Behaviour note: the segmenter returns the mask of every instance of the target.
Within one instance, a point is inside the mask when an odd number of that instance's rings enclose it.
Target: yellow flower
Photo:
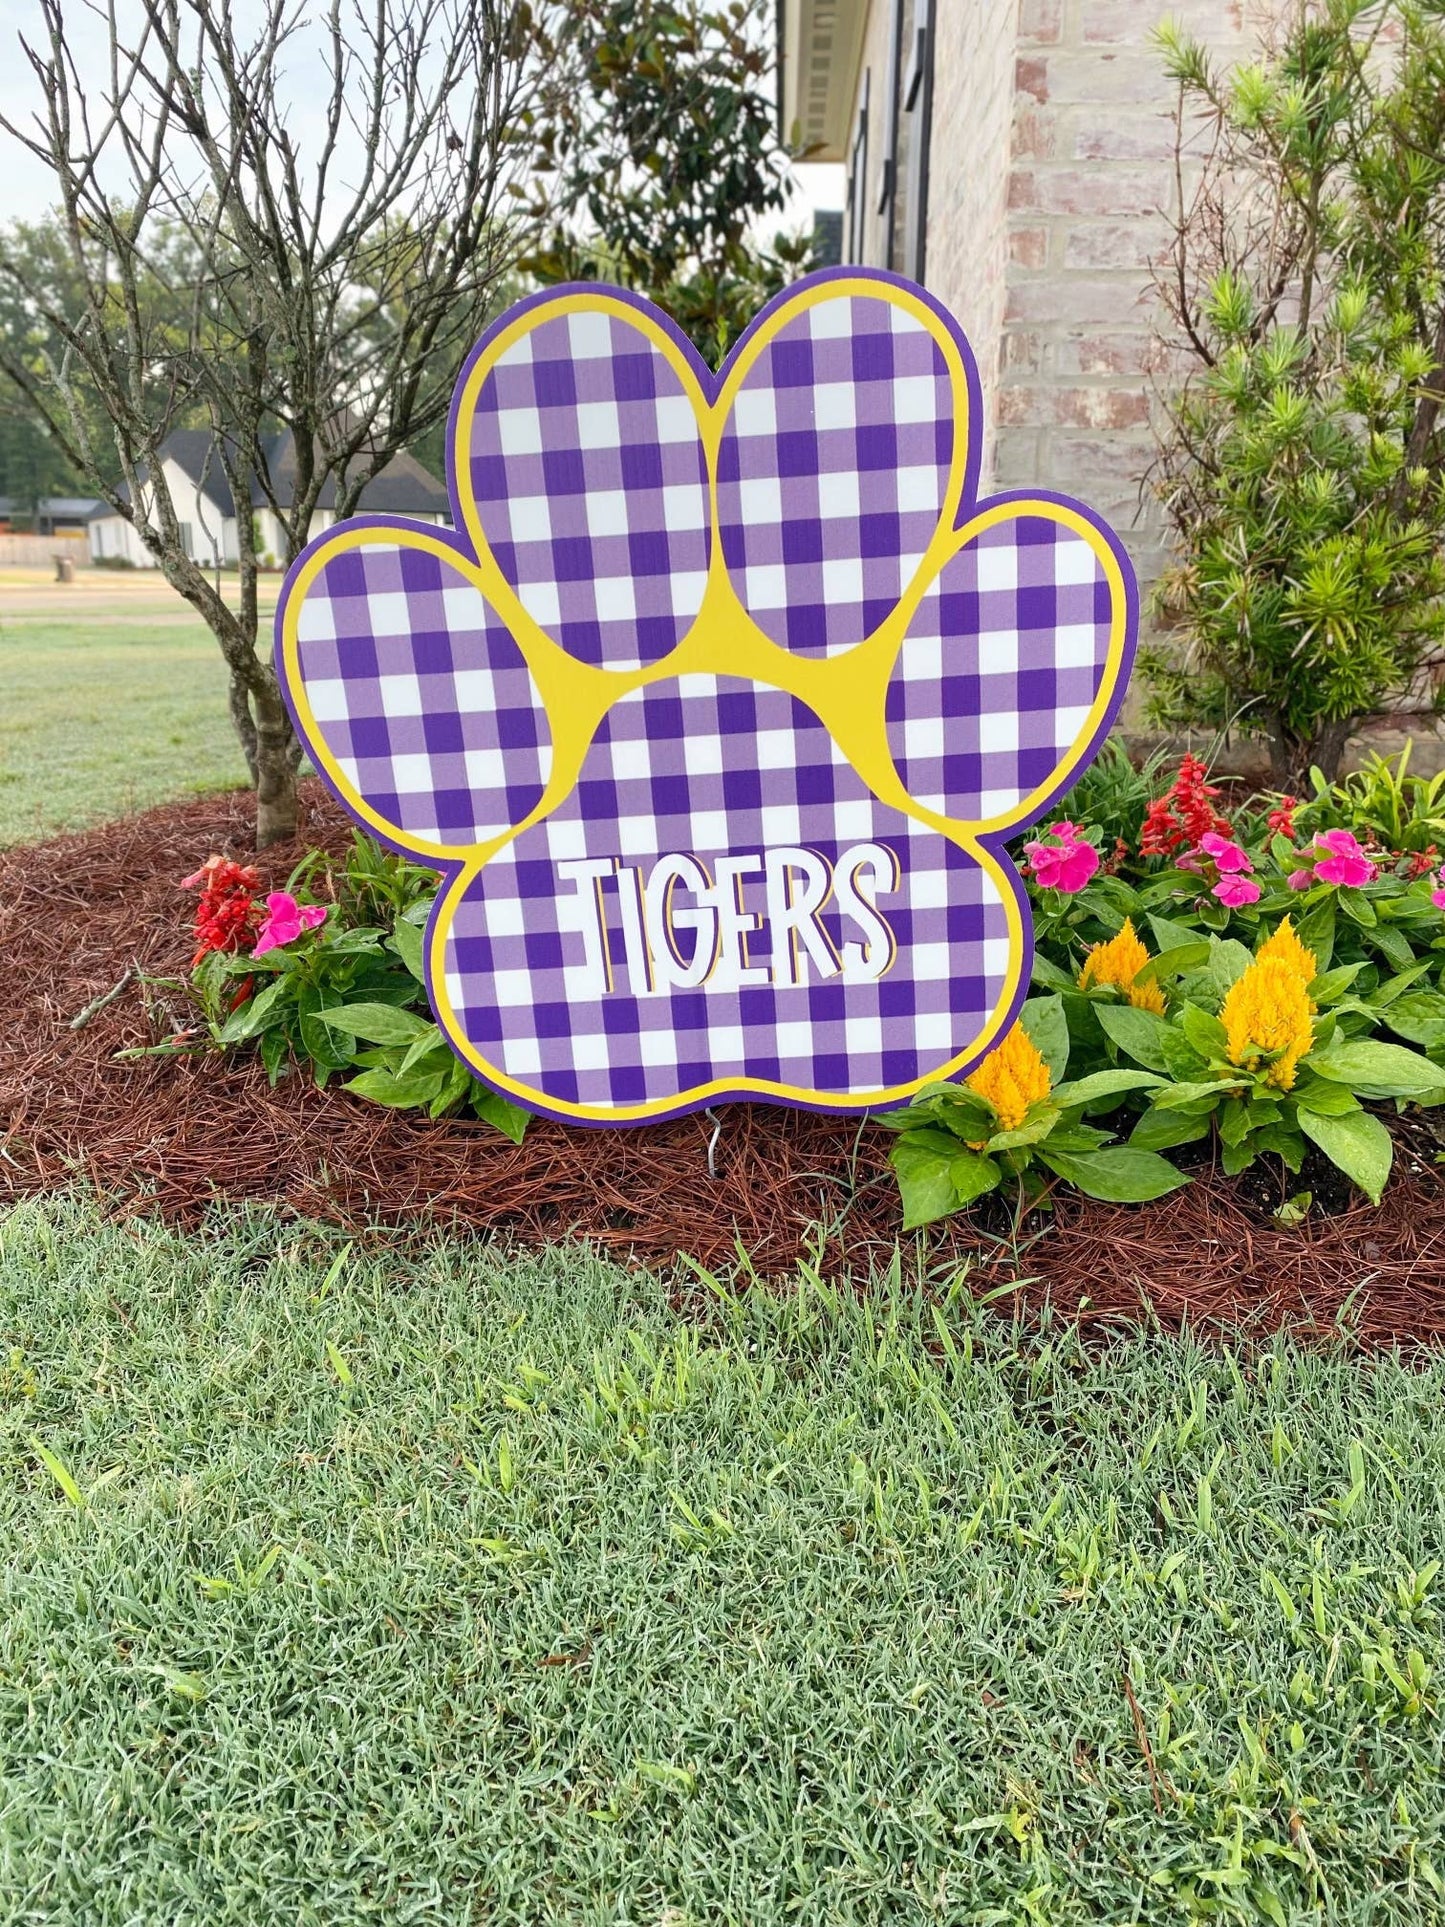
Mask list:
[[[1115,938],[1091,948],[1086,958],[1078,980],[1080,989],[1087,989],[1093,984],[1116,986],[1124,991],[1130,1005],[1163,1015],[1165,1006],[1162,993],[1155,982],[1136,984],[1134,979],[1150,960],[1149,952],[1137,935],[1131,921],[1127,918]]]
[[[1001,1131],[1010,1131],[1020,1126],[1033,1103],[1048,1096],[1051,1086],[1050,1072],[1021,1022],[1016,1022],[1001,1042],[966,1081],[968,1087],[992,1103],[997,1114]]]
[[[1318,973],[1317,961],[1314,953],[1303,945],[1293,928],[1290,917],[1285,916],[1276,930],[1259,949],[1256,959],[1276,958],[1288,964],[1307,987]]]
[[[1293,1087],[1298,1060],[1309,1051],[1312,1041],[1312,1008],[1298,969],[1278,954],[1258,957],[1232,985],[1219,1012],[1227,1034],[1227,1053],[1230,1063],[1253,1071],[1264,1055],[1276,1056],[1266,1072],[1266,1082],[1286,1091]]]

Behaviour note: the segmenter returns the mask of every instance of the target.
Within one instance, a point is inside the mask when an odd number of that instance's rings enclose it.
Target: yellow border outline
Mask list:
[[[863,276],[818,282],[776,309],[746,342],[711,405],[678,342],[651,315],[603,291],[572,292],[529,308],[496,335],[469,371],[456,414],[451,462],[474,561],[423,526],[342,524],[322,537],[288,586],[280,637],[286,676],[312,755],[354,812],[391,843],[435,864],[458,865],[435,912],[427,953],[428,991],[452,1047],[489,1084],[546,1113],[594,1123],[643,1122],[729,1094],[752,1094],[847,1112],[890,1106],[973,1065],[993,1045],[1019,991],[1026,949],[1023,917],[1009,870],[979,839],[1007,834],[1077,768],[1115,698],[1128,642],[1128,598],[1123,570],[1112,547],[1092,521],[1064,502],[1023,497],[990,503],[955,530],[973,427],[967,375],[957,343],[930,306],[905,288]],[[989,878],[1005,909],[1011,960],[995,1010],[970,1044],[937,1069],[907,1083],[840,1099],[837,1094],[746,1076],[721,1077],[660,1100],[604,1108],[557,1099],[504,1072],[470,1044],[447,994],[443,961],[459,899],[496,852],[550,815],[571,794],[600,723],[614,703],[638,688],[691,674],[735,677],[787,690],[817,715],[854,771],[881,804],[933,829],[971,856]],[[638,330],[672,366],[695,413],[707,467],[713,544],[701,611],[674,651],[656,663],[629,672],[577,663],[528,614],[491,553],[472,494],[467,440],[478,395],[497,361],[525,335],[553,319],[583,312],[612,315]],[[726,570],[717,533],[717,454],[733,400],[761,352],[784,326],[814,304],[853,295],[885,300],[912,314],[931,333],[948,366],[957,432],[939,526],[896,607],[872,635],[831,658],[797,657],[768,638],[742,606]],[[457,846],[411,836],[379,815],[344,776],[315,720],[297,659],[299,614],[315,577],[338,555],[374,544],[431,552],[484,597],[512,634],[532,675],[552,736],[552,765],[542,796],[525,820],[482,844]],[[902,786],[887,745],[885,695],[907,630],[925,591],[950,559],[990,527],[1026,516],[1054,519],[1085,540],[1095,552],[1110,587],[1112,618],[1104,672],[1087,722],[1052,775],[1007,813],[978,821],[953,820],[917,804]]]

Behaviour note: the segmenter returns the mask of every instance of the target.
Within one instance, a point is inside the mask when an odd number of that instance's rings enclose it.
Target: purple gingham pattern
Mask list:
[[[861,1109],[966,1057],[1018,974],[1003,883],[948,836],[879,801],[810,709],[778,686],[733,675],[727,631],[700,670],[678,678],[664,664],[704,610],[714,535],[703,435],[687,389],[638,321],[587,305],[561,313],[546,296],[504,318],[455,439],[465,469],[451,479],[459,512],[535,624],[578,663],[616,670],[663,664],[659,680],[617,698],[598,726],[576,784],[547,817],[501,842],[428,936],[431,983],[446,982],[448,1035],[544,1111],[666,1114],[755,1081],[824,1108]],[[731,397],[715,473],[717,564],[758,629],[786,650],[829,658],[875,634],[909,590],[922,595],[899,649],[880,718],[903,787],[918,806],[964,823],[989,823],[1046,791],[1091,724],[1114,622],[1134,623],[1132,577],[1118,548],[1122,591],[1091,544],[1042,503],[1018,499],[925,585],[917,580],[955,469],[971,477],[943,347],[950,324],[923,325],[921,292],[904,304],[813,284],[797,291]],[[302,735],[349,802],[359,797],[379,826],[456,854],[514,831],[537,807],[552,766],[552,730],[515,634],[426,531],[331,531],[296,565],[278,611],[278,657]],[[697,366],[697,390],[711,401],[728,383]],[[980,512],[967,484],[953,527]],[[548,703],[567,704],[566,678],[549,678]]]
[[[987,820],[1009,812],[1056,771],[1061,760],[1083,731],[1102,681],[1114,611],[1110,587],[1095,549],[1074,531],[1047,516],[1024,514],[989,528],[952,558],[926,592],[905,635],[885,703],[889,744],[903,787],[924,807],[963,821]]]
[[[655,662],[675,648],[699,612],[705,589],[711,540],[706,465],[694,409],[670,363],[634,324],[597,311],[585,311],[539,323],[504,351],[482,385],[470,430],[469,481],[480,525],[502,573],[538,625],[579,661],[620,670]]]
[[[955,427],[948,370],[938,343],[914,314],[880,298],[840,296],[818,302],[784,325],[761,353],[741,384],[721,442],[718,470],[719,537],[733,587],[751,616],[775,642],[802,653],[829,655],[859,642],[891,614],[938,526],[954,448]]]
[[[845,761],[817,717],[785,692],[736,678],[692,675],[628,694],[609,711],[568,800],[490,859],[459,902],[444,952],[447,992],[466,1037],[491,1065],[550,1100],[597,1109],[664,1102],[716,1079],[765,1078],[847,1104],[924,1076],[968,1048],[1001,996],[1011,956],[1005,912],[993,884],[974,859],[943,837],[879,803]],[[732,947],[717,938],[712,970],[698,988],[665,981],[653,955],[664,940],[640,891],[658,860],[684,852],[748,928]],[[765,853],[791,850],[836,872],[844,852],[875,845],[898,864],[863,872],[863,889],[890,930],[894,951],[844,910],[837,881],[816,917],[816,958],[770,919]],[[668,899],[691,924],[703,894],[686,887]],[[691,934],[674,953],[679,966],[705,937]],[[588,950],[606,928],[604,968]],[[798,877],[775,873],[792,892]]]
[[[298,614],[298,666],[317,731],[348,784],[386,821],[412,837],[458,845],[483,841],[522,821],[539,802],[551,762],[550,732],[535,684],[512,637],[469,581],[434,553],[400,544],[378,544],[339,551],[319,569]]]

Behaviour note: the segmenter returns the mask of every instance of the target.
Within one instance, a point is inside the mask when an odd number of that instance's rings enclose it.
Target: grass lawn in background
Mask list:
[[[228,716],[226,670],[217,645],[202,621],[153,572],[80,571],[74,586],[48,582],[38,570],[0,573],[0,846],[122,816],[160,801],[246,782],[245,766]]]
[[[0,1921],[21,1923],[506,1922],[734,1923],[1439,1920],[1445,1911],[1438,1564],[1445,1527],[1445,1366],[1275,1345],[1226,1351],[1146,1334],[1089,1353],[1069,1328],[1027,1333],[954,1291],[935,1305],[889,1279],[861,1303],[814,1286],[733,1301],[698,1284],[689,1316],[672,1311],[664,1285],[571,1248],[519,1259],[461,1239],[359,1243],[259,1212],[188,1238],[146,1220],[104,1225],[82,1199],[19,1205],[0,1224],[0,1531]]]

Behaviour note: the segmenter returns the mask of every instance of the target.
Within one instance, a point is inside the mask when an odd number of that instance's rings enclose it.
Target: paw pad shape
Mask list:
[[[458,381],[448,463],[456,533],[382,516],[337,525],[309,545],[288,576],[277,615],[277,661],[297,727],[319,771],[360,823],[445,873],[427,946],[430,997],[444,1031],[478,1076],[536,1110],[587,1123],[639,1122],[736,1096],[860,1112],[972,1067],[1013,1019],[1032,965],[1028,904],[1003,840],[1046,811],[1095,752],[1122,699],[1136,636],[1136,586],[1121,544],[1089,509],[1060,497],[1018,494],[978,501],[979,387],[967,341],[930,296],[892,277],[846,268],[808,277],[762,312],[715,377],[651,304],[597,284],[548,292],[512,308],[479,343]]]

